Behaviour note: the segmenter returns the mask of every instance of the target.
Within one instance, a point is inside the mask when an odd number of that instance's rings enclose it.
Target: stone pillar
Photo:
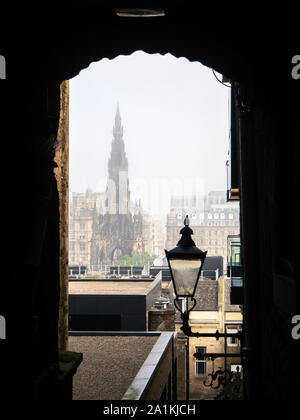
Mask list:
[[[151,309],[148,313],[148,330],[151,331],[175,331],[175,311],[173,308],[161,309],[151,308]]]
[[[178,400],[185,400],[186,398],[186,373],[187,375],[186,368],[186,346],[187,340],[185,336],[179,333],[177,337],[176,347],[177,357],[177,396]]]
[[[60,227],[60,254],[59,258],[60,274],[60,291],[59,314],[58,337],[58,342],[59,350],[66,350],[68,337],[68,234],[69,182],[69,81],[63,81],[60,87],[60,115],[59,126],[57,136],[57,148],[55,158],[58,167],[55,171],[57,182],[59,197]]]

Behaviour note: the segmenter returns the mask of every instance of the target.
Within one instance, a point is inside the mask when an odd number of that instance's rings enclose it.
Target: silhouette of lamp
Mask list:
[[[204,261],[206,257],[207,251],[204,252],[197,248],[191,236],[193,232],[189,225],[189,219],[186,215],[184,222],[184,226],[180,232],[182,236],[175,248],[169,251],[165,250],[165,252],[168,263],[176,297],[174,300],[175,307],[180,311],[183,322],[188,324],[188,313],[196,306],[196,301],[194,297]],[[190,299],[193,304],[190,309],[188,307],[188,299]]]

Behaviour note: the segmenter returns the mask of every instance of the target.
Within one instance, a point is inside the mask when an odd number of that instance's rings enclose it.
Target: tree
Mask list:
[[[156,256],[148,254],[149,253],[145,252],[141,254],[133,255],[131,258],[129,255],[125,255],[114,263],[117,265],[141,265],[145,266],[152,265],[154,260]]]

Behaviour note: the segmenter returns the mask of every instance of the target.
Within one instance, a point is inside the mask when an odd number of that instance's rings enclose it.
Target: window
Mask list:
[[[225,219],[225,214],[223,213],[221,213],[221,219]]]
[[[85,245],[86,244],[82,243],[80,245],[80,251],[86,250],[85,249]]]
[[[233,219],[233,214],[231,213],[229,213],[229,219]]]
[[[85,239],[85,235],[83,234],[79,234],[79,239]]]
[[[208,213],[208,219],[212,219],[212,214],[210,213]]]
[[[231,371],[233,374],[233,380],[238,378],[243,379],[242,365],[238,364],[231,364]]]
[[[195,371],[196,376],[206,376],[206,358],[200,356],[200,358],[196,359],[196,366],[195,364],[196,373]],[[202,354],[205,354],[206,352],[206,347],[195,347],[195,352]]]
[[[80,229],[84,229],[83,230],[85,229],[85,224],[84,223],[80,223]]]
[[[84,208],[81,208],[80,211],[80,216],[87,216],[88,214],[88,210]]]
[[[235,347],[233,346],[238,346],[238,341],[237,337],[228,337],[228,346]],[[239,331],[236,329],[227,329],[227,333],[236,333]]]
[[[214,213],[214,219],[218,219],[219,218],[219,214],[218,213]]]

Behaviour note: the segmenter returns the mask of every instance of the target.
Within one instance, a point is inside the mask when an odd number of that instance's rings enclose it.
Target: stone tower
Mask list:
[[[108,178],[106,192],[107,195],[106,204],[107,209],[110,214],[127,214],[129,210],[130,194],[129,190],[128,169],[128,160],[125,151],[125,146],[123,138],[123,128],[118,104],[115,119],[115,123],[113,129],[113,138],[110,157],[108,163]]]
[[[132,256],[143,252],[144,248],[143,240],[142,221],[142,215],[141,211],[134,215],[130,211],[130,197],[128,173],[128,160],[126,156],[124,139],[123,138],[123,129],[120,112],[118,104],[117,108],[113,130],[113,137],[110,156],[108,163],[108,177],[106,191],[105,209],[104,214],[98,214],[96,207],[94,210],[93,233],[91,243],[91,266],[109,265],[113,264],[116,260],[125,255]]]

